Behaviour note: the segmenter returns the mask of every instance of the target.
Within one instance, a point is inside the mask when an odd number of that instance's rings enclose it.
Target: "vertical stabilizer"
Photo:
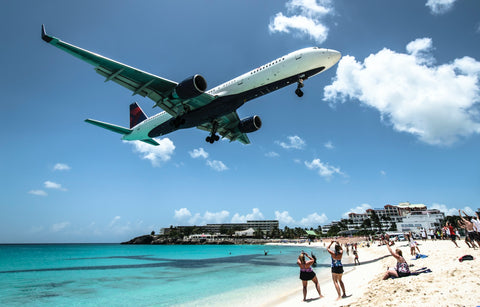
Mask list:
[[[136,102],[135,102],[130,105],[130,128],[132,128],[147,119],[147,116],[146,115]]]

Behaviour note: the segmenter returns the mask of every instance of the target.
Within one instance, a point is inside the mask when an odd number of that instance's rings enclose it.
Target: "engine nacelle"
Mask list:
[[[176,87],[172,93],[172,97],[177,98],[184,99],[188,99],[196,97],[203,93],[207,87],[207,83],[203,76],[197,74],[186,79],[179,83]]]
[[[245,133],[250,133],[256,131],[260,129],[262,125],[262,122],[259,116],[256,115],[251,117],[242,119],[238,125],[240,132]]]

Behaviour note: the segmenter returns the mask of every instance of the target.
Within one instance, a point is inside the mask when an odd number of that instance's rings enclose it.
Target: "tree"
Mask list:
[[[328,231],[327,234],[327,236],[336,236],[340,230],[340,228],[336,225],[332,225]]]
[[[379,230],[382,231],[382,226],[380,220],[378,216],[374,210],[372,210],[370,216],[374,226]]]
[[[152,229],[151,235],[154,236],[155,235],[155,231],[153,230]]]

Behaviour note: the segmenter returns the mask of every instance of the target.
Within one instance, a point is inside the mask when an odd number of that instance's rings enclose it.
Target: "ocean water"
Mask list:
[[[108,244],[56,244],[52,245],[0,245],[0,306],[200,306],[225,305],[236,306],[258,304],[262,301],[248,301],[260,297],[266,297],[268,293],[275,293],[299,284],[296,260],[300,251],[314,252],[319,263],[327,263],[328,255],[324,249],[307,248],[298,246],[230,245],[130,245]],[[317,274],[326,269],[327,265],[315,268]],[[264,255],[264,250],[268,250],[268,256]]]

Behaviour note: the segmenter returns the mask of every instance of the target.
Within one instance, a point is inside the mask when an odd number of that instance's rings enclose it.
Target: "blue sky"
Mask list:
[[[281,226],[316,227],[341,218],[347,213],[401,202],[422,203],[450,214],[459,209],[470,211],[479,207],[480,191],[480,58],[480,5],[479,1],[431,0],[390,1],[304,0],[272,1],[92,1],[20,1],[3,2],[0,19],[3,31],[1,48],[2,74],[2,131],[0,243],[77,242],[119,242],[167,226],[246,221],[250,219],[279,219]],[[137,96],[113,82],[105,83],[91,66],[43,42],[40,37],[40,25],[44,23],[48,33],[72,44],[171,80],[180,81],[194,74],[202,73],[211,88],[292,51],[309,46],[318,46],[342,51],[342,60],[329,70],[305,82],[304,97],[298,98],[291,86],[249,102],[237,111],[242,118],[258,114],[263,120],[262,129],[249,135],[252,145],[222,141],[212,145],[205,142],[206,132],[195,129],[177,131],[160,140],[163,145],[158,148],[120,140],[119,135],[84,123],[83,119],[90,118],[128,126],[128,105],[136,100],[149,116],[159,112],[150,100]]]

